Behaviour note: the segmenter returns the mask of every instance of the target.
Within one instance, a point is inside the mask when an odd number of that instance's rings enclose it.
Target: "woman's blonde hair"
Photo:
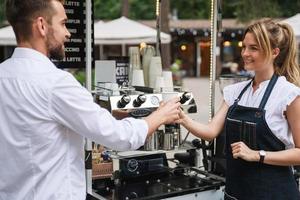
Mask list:
[[[266,55],[266,59],[271,59],[272,53],[275,48],[279,48],[280,50],[279,55],[275,58],[274,63],[275,69],[275,73],[279,75],[285,76],[289,82],[293,83],[298,86],[300,86],[300,71],[299,66],[297,60],[297,45],[294,33],[290,25],[286,24],[288,23],[276,22],[271,19],[262,19],[250,25],[245,31],[244,36],[248,33],[252,33],[254,36],[260,48],[264,51]]]

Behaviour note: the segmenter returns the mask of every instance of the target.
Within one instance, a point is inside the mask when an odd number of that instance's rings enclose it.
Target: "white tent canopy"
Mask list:
[[[295,15],[282,21],[283,22],[285,22],[289,24],[293,29],[298,42],[300,42],[300,13],[299,13]]]
[[[10,46],[8,45],[15,46],[16,46],[16,41],[14,32],[11,26],[7,26],[5,27],[0,29],[0,45],[4,46],[5,45]]]
[[[94,24],[94,30],[95,44],[138,44],[142,42],[151,43],[156,43],[156,34],[157,34],[156,30],[152,28],[129,19],[125,17],[122,17],[117,19],[104,23],[100,21]],[[0,45],[16,45],[15,35],[11,26],[8,26],[0,29]],[[161,43],[168,43],[172,40],[169,34],[163,33],[161,31]]]
[[[95,44],[138,44],[142,42],[151,43],[155,43],[156,39],[157,31],[152,28],[137,22],[129,19],[123,16],[123,17],[116,19],[106,23],[104,23],[96,27],[95,28]],[[171,40],[171,35],[161,32],[161,43],[169,43]]]

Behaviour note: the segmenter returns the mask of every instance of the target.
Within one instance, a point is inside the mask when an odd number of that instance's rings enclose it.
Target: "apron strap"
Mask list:
[[[268,85],[263,97],[261,102],[259,106],[260,109],[264,109],[265,106],[272,91],[278,79],[278,76],[274,74],[273,75]]]
[[[251,84],[253,82],[254,78],[252,78],[252,79],[243,89],[237,98],[236,100],[235,98],[234,105],[238,105],[237,104],[240,100],[242,96],[247,89]]]

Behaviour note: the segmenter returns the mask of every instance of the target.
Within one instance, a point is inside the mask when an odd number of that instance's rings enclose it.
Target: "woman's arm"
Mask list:
[[[295,148],[285,150],[281,151],[272,152],[268,151],[265,156],[264,163],[274,165],[286,166],[295,165],[300,165],[300,97],[298,97],[288,106],[286,114],[287,114],[287,119],[292,132]],[[258,162],[260,158],[258,151],[251,150],[242,142],[238,142],[231,144],[234,159],[235,158],[240,158],[249,161],[254,161]]]
[[[287,119],[292,132],[295,148],[277,152],[267,152],[267,154],[265,158],[265,163],[269,164],[278,165],[300,165],[300,98],[299,96],[288,106],[286,114],[287,114]]]
[[[218,135],[222,130],[224,125],[225,119],[229,107],[224,100],[221,106],[221,107],[212,120],[212,121],[207,124],[202,124],[193,120],[182,112],[181,112],[180,116],[181,118],[178,122],[181,124],[189,131],[194,135],[200,138],[205,140],[210,141],[217,137]]]

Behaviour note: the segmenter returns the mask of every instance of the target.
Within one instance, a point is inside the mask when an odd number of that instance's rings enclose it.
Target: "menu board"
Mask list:
[[[85,1],[81,0],[66,0],[64,4],[65,9],[68,19],[66,25],[72,37],[65,43],[65,56],[64,60],[60,61],[52,61],[60,68],[85,68],[86,66],[86,12],[86,8]],[[91,19],[92,27],[91,35],[92,39],[92,60],[94,60],[93,51],[94,41],[93,10],[93,1],[91,1],[92,5],[92,21]]]

